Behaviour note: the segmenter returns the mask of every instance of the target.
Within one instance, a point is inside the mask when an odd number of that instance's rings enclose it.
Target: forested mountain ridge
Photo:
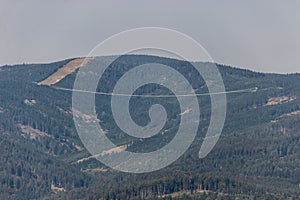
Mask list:
[[[210,97],[199,97],[201,116],[199,132],[194,142],[186,153],[176,162],[162,170],[146,174],[126,174],[109,169],[94,158],[86,151],[78,136],[73,122],[71,109],[72,95],[69,91],[58,90],[51,86],[35,84],[44,80],[74,59],[47,64],[28,64],[0,67],[0,147],[1,151],[0,168],[0,199],[237,199],[295,199],[299,198],[300,168],[300,121],[300,74],[264,74],[222,65],[218,65],[227,91],[258,87],[256,92],[227,94],[227,116],[223,132],[216,146],[208,156],[200,160],[198,154],[210,117]],[[177,101],[162,101],[173,117],[163,131],[168,132],[143,141],[129,138],[116,127],[109,110],[109,97],[96,96],[98,118],[108,131],[108,136],[112,141],[120,146],[128,144],[127,150],[137,152],[149,152],[164,145],[173,138],[178,126]],[[111,65],[110,72],[102,81],[101,90],[110,91],[115,81],[130,68],[145,63],[153,62],[169,65],[188,77],[195,88],[201,88],[198,92],[208,92],[202,79],[193,75],[193,71],[187,62],[172,59],[149,56],[124,56]],[[141,102],[139,98],[133,98],[132,103],[138,107],[132,114],[139,124],[147,123],[147,109],[150,104],[157,103],[157,100]],[[53,86],[72,88],[76,73],[74,71]],[[140,89],[139,93],[168,93],[162,88],[151,86]]]

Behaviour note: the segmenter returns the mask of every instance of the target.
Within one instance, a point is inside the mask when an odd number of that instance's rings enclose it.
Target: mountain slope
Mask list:
[[[257,92],[227,94],[228,110],[224,129],[219,141],[211,153],[206,158],[199,160],[198,154],[210,117],[210,100],[208,96],[199,97],[201,117],[199,132],[194,142],[186,153],[177,161],[165,169],[153,173],[136,175],[117,172],[108,168],[99,162],[86,151],[76,132],[72,118],[71,105],[72,95],[70,91],[59,90],[51,86],[35,84],[46,80],[73,60],[71,59],[55,63],[27,65],[5,66],[0,68],[0,144],[1,152],[0,183],[1,199],[32,199],[37,198],[60,199],[160,199],[236,199],[285,199],[299,196],[300,170],[299,152],[300,144],[300,99],[299,74],[284,75],[259,73],[226,66],[218,65],[227,91],[258,87]],[[108,132],[108,137],[119,146],[130,144],[126,150],[136,152],[148,152],[163,146],[172,139],[178,127],[179,118],[178,101],[141,100],[137,98],[132,98],[132,104],[137,107],[131,114],[138,124],[146,124],[148,120],[147,110],[153,103],[162,103],[167,109],[171,118],[164,129],[167,134],[160,134],[147,140],[139,140],[127,136],[116,125],[109,110],[110,98],[99,95],[96,99],[96,107],[99,119]],[[165,64],[173,67],[189,78],[192,85],[202,93],[206,93],[207,89],[202,79],[195,75],[188,63],[172,59],[149,56],[124,56],[111,65],[108,73],[99,83],[98,90],[109,92],[122,74],[135,66],[151,62]],[[73,71],[58,82],[53,82],[54,86],[72,89],[77,67]],[[167,94],[169,90],[151,85],[136,92],[142,93]]]

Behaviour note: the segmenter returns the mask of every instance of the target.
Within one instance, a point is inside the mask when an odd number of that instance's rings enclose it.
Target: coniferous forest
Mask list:
[[[72,115],[72,92],[65,90],[59,90],[54,87],[72,88],[77,70],[54,85],[55,87],[37,84],[56,72],[73,59],[47,64],[25,64],[0,67],[0,199],[138,199],[225,199],[299,199],[300,191],[300,74],[265,74],[223,65],[217,65],[224,81],[226,92],[257,87],[257,91],[253,92],[227,93],[227,115],[222,135],[213,150],[204,159],[199,159],[198,153],[207,129],[210,117],[210,96],[199,96],[200,120],[197,136],[188,150],[175,162],[166,168],[150,173],[134,174],[119,172],[109,168],[91,156],[82,143],[76,131]],[[131,115],[137,124],[146,125],[149,120],[148,112],[149,106],[160,103],[167,109],[168,121],[160,134],[144,140],[128,136],[119,129],[115,123],[110,108],[110,96],[96,95],[96,107],[98,120],[103,124],[110,140],[119,146],[127,145],[127,151],[138,152],[150,152],[165,145],[172,140],[178,128],[180,120],[180,113],[177,100],[132,97],[131,102],[132,110]],[[115,83],[125,72],[134,67],[146,63],[159,63],[173,67],[187,78],[198,93],[208,93],[205,83],[188,62],[162,57],[130,55],[132,56],[123,56],[111,64],[105,76],[100,80],[97,91],[111,92]],[[170,94],[169,89],[153,84],[137,89],[136,94]]]

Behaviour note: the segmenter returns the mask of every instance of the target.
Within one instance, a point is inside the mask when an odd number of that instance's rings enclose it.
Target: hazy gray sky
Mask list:
[[[67,58],[87,55],[97,44],[112,35],[128,29],[146,26],[155,26],[175,29],[192,37],[205,47],[216,62],[260,71],[275,72],[300,72],[300,1],[294,0],[281,1],[277,0],[264,1],[260,0],[249,1],[229,0],[210,0],[206,1],[192,0],[181,1],[171,0],[140,0],[78,1],[74,0],[40,1],[26,0],[28,1],[0,0],[0,65],[18,63],[49,62]]]

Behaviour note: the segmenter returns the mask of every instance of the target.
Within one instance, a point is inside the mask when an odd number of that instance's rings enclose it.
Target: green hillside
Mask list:
[[[28,64],[0,67],[0,199],[199,199],[298,199],[300,195],[300,82],[300,74],[290,74],[284,75],[259,73],[218,64],[227,91],[258,87],[256,92],[227,93],[227,116],[223,132],[216,146],[204,159],[198,159],[198,153],[207,129],[210,117],[210,96],[199,96],[200,124],[196,139],[186,153],[170,166],[159,171],[142,174],[127,174],[110,169],[89,155],[81,142],[75,128],[71,111],[72,95],[70,91],[56,89],[55,87],[72,88],[76,73],[72,73],[53,86],[35,84],[45,79],[69,62],[70,60],[47,64]],[[159,102],[168,110],[168,121],[164,128],[168,134],[159,134],[148,139],[142,140],[130,137],[119,129],[113,119],[110,108],[110,96],[96,95],[96,107],[98,118],[108,132],[107,136],[118,146],[130,144],[127,150],[134,152],[150,152],[163,146],[172,140],[178,128],[180,120],[178,102],[175,98],[167,99],[132,97],[131,104],[135,108],[131,113],[137,124],[144,125],[149,122],[148,107]],[[134,67],[146,63],[159,63],[171,66],[189,79],[192,86],[200,93],[207,93],[207,88],[204,81],[187,62],[166,58],[150,56],[132,56],[122,57],[113,63],[99,82],[98,91],[111,92],[115,83],[125,72]],[[166,88],[150,84],[137,90],[136,94],[168,94],[171,92]]]

